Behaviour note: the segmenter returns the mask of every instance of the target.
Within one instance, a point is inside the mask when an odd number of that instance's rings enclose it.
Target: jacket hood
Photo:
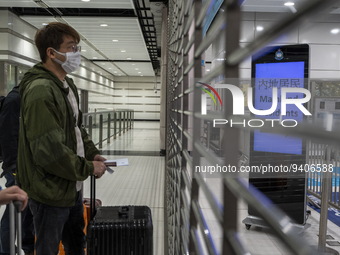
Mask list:
[[[33,80],[40,79],[46,79],[53,80],[62,90],[66,89],[63,86],[63,82],[59,80],[55,74],[44,67],[42,63],[38,63],[26,72],[22,80],[19,85],[20,87],[20,94],[22,95],[23,92],[26,88]],[[64,78],[67,80],[70,78],[66,77]]]

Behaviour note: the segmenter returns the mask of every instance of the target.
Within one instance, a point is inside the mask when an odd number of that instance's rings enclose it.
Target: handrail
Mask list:
[[[134,111],[129,109],[117,109],[113,111],[106,111],[87,113],[83,113],[83,121],[85,128],[87,128],[90,136],[91,136],[94,143],[96,145],[101,149],[104,141],[110,143],[111,138],[115,139],[116,138],[129,130],[133,128],[134,116]],[[93,132],[94,129],[98,129],[98,132]]]

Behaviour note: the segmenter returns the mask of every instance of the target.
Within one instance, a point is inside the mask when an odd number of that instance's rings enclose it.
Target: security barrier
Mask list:
[[[118,109],[120,110],[100,112],[90,113],[83,114],[83,122],[96,146],[97,144],[101,148],[104,141],[110,143],[111,138],[115,139],[116,137],[121,135],[133,127],[134,114],[134,110],[124,109]],[[93,132],[93,129],[98,129],[98,132]]]
[[[310,166],[310,171],[308,171],[307,180],[308,192],[312,195],[321,200],[322,187],[327,181],[330,186],[329,190],[330,192],[328,202],[329,206],[333,207],[338,210],[340,210],[340,152],[338,148],[330,145],[319,143],[314,143],[310,142],[308,148],[309,153],[308,156],[308,166]]]
[[[287,216],[242,177],[237,175],[216,175],[214,179],[201,172],[196,172],[196,167],[204,165],[236,166],[240,165],[240,129],[226,125],[219,130],[219,140],[211,146],[214,135],[208,132],[207,136],[204,135],[207,124],[215,119],[229,119],[232,114],[232,98],[227,94],[223,94],[223,108],[212,111],[207,115],[202,114],[201,108],[202,104],[201,92],[197,85],[206,84],[222,76],[226,79],[239,78],[239,64],[249,56],[292,27],[313,14],[315,10],[321,10],[336,2],[320,0],[305,1],[304,5],[296,15],[287,18],[272,26],[255,41],[241,48],[239,42],[241,10],[238,0],[224,1],[209,30],[205,35],[204,23],[210,9],[217,1],[188,0],[190,1],[169,0],[168,34],[167,107],[167,146],[166,169],[166,213],[165,217],[167,230],[166,235],[165,254],[249,254],[239,237],[237,208],[240,200],[244,201],[255,210],[292,254],[318,254],[318,250],[324,252],[325,244],[321,239],[318,249],[313,247],[294,230],[294,225]],[[327,143],[340,143],[340,135],[326,133],[314,126],[302,126],[293,130],[278,128],[276,132],[310,139],[321,138]],[[207,73],[202,73],[202,63],[206,49],[222,34],[224,34],[225,51],[220,65],[215,66]],[[210,184],[220,188],[221,195],[212,192]],[[210,227],[211,217],[218,224]]]

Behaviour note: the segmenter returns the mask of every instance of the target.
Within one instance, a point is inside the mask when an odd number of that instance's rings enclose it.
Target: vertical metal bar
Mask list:
[[[93,125],[96,126],[97,124],[97,111],[96,113],[97,109],[95,109],[94,114],[93,121]]]
[[[111,115],[109,112],[107,118],[107,141],[108,145],[110,143],[111,131]]]
[[[223,241],[222,254],[226,255],[233,254],[234,252],[226,233],[233,233],[237,231],[237,224],[238,220],[237,209],[238,199],[230,190],[226,182],[224,182],[223,189],[223,203],[224,207],[223,218]],[[223,6],[226,13],[226,26],[225,39],[226,43],[225,47],[226,53],[226,59],[236,49],[239,47],[240,28],[240,22],[241,12],[238,0],[229,0],[224,2]],[[223,141],[223,148],[225,163],[227,165],[238,166],[237,158],[238,160],[239,136],[239,130],[225,125]],[[232,82],[231,85],[235,82],[238,83],[233,85],[238,85],[239,71],[239,67],[237,63],[236,65],[226,65],[224,73],[228,83]],[[228,90],[223,90],[225,101],[224,111],[227,120],[232,116],[232,102],[233,102],[231,94],[226,91]]]
[[[123,111],[123,131],[125,134],[126,130],[126,111]]]
[[[184,94],[184,93],[188,88],[189,79],[187,74],[184,75],[184,70],[188,63],[188,54],[184,55],[182,50],[179,46],[176,53],[182,57],[182,64],[179,68],[178,72],[178,76],[183,76],[182,82],[181,80],[178,85],[179,89],[178,92],[183,95],[178,101],[179,107],[177,108],[182,110],[182,113],[177,115],[182,125],[182,129],[180,132],[180,137],[182,145],[182,151],[184,150],[189,151],[189,143],[188,139],[184,134],[184,132],[189,130],[189,122],[188,117],[183,113],[189,111],[189,96]],[[181,254],[188,254],[188,248],[189,230],[187,226],[188,218],[187,214],[183,214],[180,221],[180,225],[183,230],[181,237],[181,242],[186,244],[180,248]],[[185,11],[185,5],[183,0],[182,3],[181,8],[178,12],[182,15],[179,18],[180,26],[182,26],[177,29],[182,31],[188,21],[188,15]],[[187,34],[180,33],[178,37],[178,44],[182,43],[183,47],[187,45],[189,40]],[[186,194],[186,185],[183,179],[185,173],[181,173],[180,184],[181,185],[180,190],[180,194]],[[182,154],[180,165],[180,171],[187,171],[186,167],[188,163],[185,157]],[[186,203],[183,201],[184,197],[180,195],[180,211],[186,212],[190,209],[186,207]]]
[[[88,117],[88,131],[91,138],[92,136],[93,126],[92,117],[90,114]]]
[[[10,202],[9,205],[10,225],[9,223],[10,233],[10,255],[15,255],[15,210],[13,202]]]
[[[126,124],[127,122],[126,127],[127,132],[129,129],[129,111],[126,111]]]
[[[15,201],[13,202],[15,209],[14,207],[15,212],[15,216],[16,220],[15,219],[17,234],[17,254],[20,255],[22,254],[21,249],[22,251],[22,221],[21,212],[22,202],[20,201]]]
[[[179,254],[175,250],[175,246],[174,241],[175,235],[174,228],[175,228],[173,220],[174,216],[174,207],[173,198],[174,188],[173,169],[177,167],[173,164],[173,159],[170,161],[168,161],[167,176],[168,192],[167,205],[168,212],[166,217],[168,224],[168,235],[169,237],[167,241],[168,247],[168,251],[165,250],[165,254],[167,253],[170,255]],[[167,153],[167,160],[169,155],[173,153],[174,147],[172,122],[173,110],[173,88],[174,84],[172,79],[173,65],[173,51],[172,53],[173,46],[171,42],[173,41],[173,37],[172,33],[169,37],[169,65],[168,67],[169,77],[167,89],[169,99],[168,100],[168,106],[169,108],[167,112],[169,120],[168,130],[169,132],[167,137],[169,153]],[[169,28],[169,32],[174,31],[173,26],[173,19],[175,11],[176,1],[169,1],[169,8],[171,13],[168,24]]]
[[[118,116],[119,126],[119,135],[123,134],[122,133],[122,118],[121,113],[123,112],[119,111],[118,113],[119,117]]]
[[[128,129],[128,112],[126,111],[124,111],[125,121],[125,133]]]
[[[134,111],[132,111],[132,128],[134,126],[134,122],[135,118],[134,115]]]
[[[193,150],[193,162],[191,172],[193,176],[192,180],[191,191],[190,219],[190,232],[196,232],[198,223],[197,219],[196,219],[193,207],[193,203],[199,199],[199,185],[195,176],[194,170],[196,166],[200,166],[200,159],[201,155],[194,147],[194,142],[200,140],[201,132],[201,120],[197,117],[193,116],[193,127],[192,131],[193,135],[193,142],[192,146]],[[196,82],[196,81],[202,77],[201,55],[194,58],[194,70],[193,68],[194,76],[194,87]],[[195,89],[193,93],[193,103],[194,101],[193,111],[199,113],[201,110],[201,90]],[[194,36],[194,43],[192,51],[195,52],[195,49],[199,46],[202,39],[202,27],[200,26],[195,28],[193,36]],[[193,23],[194,25],[202,7],[202,0],[195,0],[193,4],[194,15]],[[192,235],[190,235],[189,244],[189,254],[195,254],[199,251],[196,251],[195,241]]]
[[[87,124],[88,120],[87,115],[83,115],[85,114],[81,115],[83,116],[83,121],[82,119],[84,127],[87,128],[88,126],[88,122]]]
[[[210,132],[211,133],[210,127],[211,123],[212,122],[208,121],[206,122],[207,128],[207,139],[206,143],[207,143],[206,145],[207,149],[210,149],[210,144],[211,136]]]
[[[117,113],[115,110],[113,114],[114,114],[114,120],[113,118],[114,122],[114,139],[116,139],[117,135]]]
[[[331,175],[332,175],[330,171],[323,172],[322,183],[321,205],[321,206],[319,226],[319,242],[318,244],[319,252],[325,252],[326,246],[327,225],[328,217],[328,204],[330,195],[331,183]],[[327,146],[326,151],[326,161],[327,165],[329,164],[330,160],[330,146]]]
[[[88,113],[88,107],[89,103],[88,100],[89,96],[89,92],[85,90],[81,90],[80,93],[80,101],[81,103],[80,108],[83,113]]]
[[[101,113],[99,116],[99,148],[102,148],[103,142],[103,116]]]
[[[168,52],[168,48],[167,44],[168,38],[167,33],[168,35],[167,23],[168,19],[167,12],[168,10],[165,6],[162,10],[162,21],[161,44],[161,78],[160,101],[160,151],[166,151],[166,125],[167,97],[167,82]]]
[[[174,250],[179,253],[181,241],[181,234],[180,236],[182,226],[180,222],[181,222],[180,213],[181,204],[180,195],[180,189],[181,187],[179,170],[180,172],[180,163],[177,156],[175,159],[175,168],[173,169],[174,183],[174,206],[173,210],[174,216]],[[180,104],[178,99],[175,98],[179,95],[179,89],[178,76],[175,74],[173,84],[173,91],[174,97],[173,107],[176,109],[180,109]],[[173,120],[178,124],[174,126],[175,130],[174,131],[176,135],[178,140],[180,141],[180,131],[179,127],[182,126],[181,120],[179,119],[179,115],[175,112],[173,115]],[[177,51],[174,56],[174,64],[176,68],[175,72],[178,72],[178,61],[180,57],[180,52]],[[176,9],[176,17],[177,17],[176,21],[178,22],[179,16],[178,17],[181,3],[178,2]],[[180,37],[179,31],[177,31],[175,35],[176,37],[176,41],[174,45],[178,46],[178,41]],[[178,154],[180,149],[179,148],[178,143],[175,143],[175,149],[174,154]]]

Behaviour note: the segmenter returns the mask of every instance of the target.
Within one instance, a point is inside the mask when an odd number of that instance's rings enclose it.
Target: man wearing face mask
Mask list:
[[[81,61],[80,46],[78,46],[81,37],[73,28],[65,24],[57,22],[52,22],[36,32],[35,42],[40,55],[41,61],[28,71],[20,84],[21,106],[18,157],[18,181],[22,188],[29,194],[29,205],[33,215],[36,238],[35,246],[37,255],[53,255],[58,253],[59,241],[63,242],[65,253],[69,255],[83,255],[85,244],[82,196],[82,182],[92,174],[99,178],[104,174],[106,168],[104,162],[105,158],[101,156],[82,125],[82,117],[79,108],[79,101],[77,89],[72,80],[66,75],[76,70],[79,66]]]

